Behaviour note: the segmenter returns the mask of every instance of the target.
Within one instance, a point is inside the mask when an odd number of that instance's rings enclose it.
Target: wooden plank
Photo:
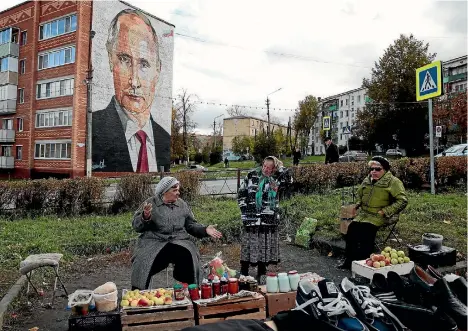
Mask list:
[[[172,322],[157,324],[135,325],[133,326],[124,326],[122,327],[122,331],[152,331],[156,330],[173,331],[180,330],[187,327],[194,326],[195,322],[193,320],[189,320],[187,321],[180,321]]]
[[[220,304],[216,306],[211,306],[203,307],[201,305],[198,309],[198,316],[203,316],[215,314],[231,312],[240,311],[248,309],[251,309],[265,307],[265,299],[261,300],[258,300],[239,303],[230,303]]]
[[[137,314],[153,312],[166,312],[170,311],[189,310],[193,310],[193,306],[194,305],[190,304],[188,305],[174,306],[170,306],[163,308],[146,308],[136,309],[138,308],[130,309],[124,309],[122,310],[122,314],[130,315]]]
[[[233,319],[266,319],[266,312],[264,311],[260,311],[260,312],[244,314],[232,316],[227,317],[226,320]]]
[[[265,298],[261,295],[262,294],[256,293],[255,296],[244,297],[236,298],[229,299],[211,303],[209,303],[205,306],[214,306],[227,303],[235,303],[249,301],[260,300]],[[198,306],[199,305],[195,303],[195,305],[196,305]]]
[[[121,324],[126,325],[134,323],[141,323],[172,320],[189,319],[194,319],[194,314],[193,310],[180,310],[178,311],[163,311],[143,314],[125,315],[121,315]]]

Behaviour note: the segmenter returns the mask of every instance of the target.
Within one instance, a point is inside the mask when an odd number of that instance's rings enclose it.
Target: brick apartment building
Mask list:
[[[74,177],[85,176],[87,172],[87,96],[88,88],[87,81],[92,55],[93,10],[98,4],[91,1],[26,1],[0,13],[0,178],[11,178]],[[116,3],[124,8],[132,7],[120,1],[99,4],[110,8]],[[97,32],[107,36],[107,27]],[[94,73],[100,65],[93,65]],[[100,7],[100,15],[106,15]],[[99,89],[95,89],[94,93],[99,94]],[[170,83],[172,88],[172,77]]]

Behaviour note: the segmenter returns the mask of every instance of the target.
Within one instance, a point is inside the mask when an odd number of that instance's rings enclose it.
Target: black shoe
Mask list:
[[[442,278],[442,279],[437,280],[433,286],[433,290],[435,297],[437,301],[437,307],[448,315],[453,318],[457,325],[460,330],[467,330],[468,326],[467,319],[468,316],[467,311],[467,307],[459,300],[455,297],[450,288],[446,280]]]
[[[397,302],[399,301],[395,294],[389,287],[387,280],[383,274],[382,274],[377,273],[373,275],[373,278],[370,286],[371,294],[381,301],[384,302]]]
[[[371,295],[369,287],[361,285],[356,285],[347,278],[345,277],[341,283],[341,289],[345,296],[351,303],[357,313],[357,317],[363,322],[365,323],[369,330],[376,331],[382,330],[393,331],[402,331],[407,329],[399,320],[383,303]]]
[[[391,290],[400,301],[417,305],[421,305],[422,304],[419,292],[414,284],[408,281],[395,272],[390,270],[387,275],[387,280],[389,289]]]
[[[299,310],[320,321],[324,327],[319,330],[337,330],[370,331],[360,320],[355,317],[356,313],[350,303],[335,285],[332,281],[325,279],[316,284],[305,280],[300,281],[297,292],[296,299],[296,307],[292,310]]]
[[[451,276],[449,274],[445,277],[451,290],[454,295],[465,305],[467,305],[467,297],[468,289],[466,280],[462,277],[452,275],[456,278],[450,280]],[[441,279],[444,278],[435,268],[429,265],[427,269],[428,274],[437,279]]]
[[[350,262],[346,260],[343,263],[337,266],[337,269],[347,270],[351,270],[351,262]]]

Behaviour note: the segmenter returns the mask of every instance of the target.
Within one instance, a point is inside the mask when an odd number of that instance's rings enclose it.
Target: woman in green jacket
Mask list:
[[[345,254],[346,258],[343,264],[338,267],[342,269],[350,269],[353,260],[362,260],[368,258],[374,249],[376,234],[380,226],[391,222],[406,206],[408,202],[405,190],[403,183],[390,172],[390,163],[385,157],[375,156],[369,162],[369,168],[370,174],[363,181],[357,192],[357,202],[358,214],[348,227],[348,231],[346,237],[346,249]]]

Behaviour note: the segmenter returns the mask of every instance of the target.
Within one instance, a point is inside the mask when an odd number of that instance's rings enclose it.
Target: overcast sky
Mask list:
[[[233,0],[126,1],[175,25],[177,33],[192,37],[175,36],[173,96],[182,88],[198,96],[199,100],[227,104],[264,107],[266,95],[282,87],[282,90],[270,96],[272,108],[296,108],[298,101],[310,94],[319,97],[325,97],[360,87],[363,77],[368,77],[375,62],[389,45],[402,34],[413,33],[416,38],[429,42],[431,52],[437,52],[437,60],[446,60],[467,54],[467,1],[415,1],[411,0],[383,1],[307,1]],[[210,133],[214,117],[223,114],[227,117],[224,106],[198,105],[193,119],[198,123],[197,132]],[[286,123],[293,111],[272,109],[270,114]],[[0,7],[1,11],[22,1],[13,0],[1,0]],[[261,117],[267,113],[265,109],[249,110],[253,115]]]

